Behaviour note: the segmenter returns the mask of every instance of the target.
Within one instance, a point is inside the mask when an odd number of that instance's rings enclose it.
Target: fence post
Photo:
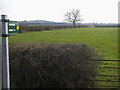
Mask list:
[[[8,24],[7,26],[8,22],[7,24],[8,20],[6,20],[6,15],[1,15],[2,27],[2,88],[5,89],[3,88],[7,89],[10,88],[10,84],[9,71],[9,59],[8,46]]]

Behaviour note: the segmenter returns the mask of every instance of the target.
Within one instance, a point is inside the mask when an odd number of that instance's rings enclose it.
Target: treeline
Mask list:
[[[30,32],[41,31],[45,31],[57,29],[62,29],[73,28],[73,26],[71,25],[67,25],[69,26],[20,26],[20,31],[23,32]],[[80,26],[76,26],[76,28],[83,27],[88,27],[86,26],[82,26],[78,25]]]
[[[73,26],[72,25],[58,26],[46,26],[42,25],[44,26],[20,26],[20,32],[31,32],[42,31],[46,31],[58,29],[62,29],[73,28]],[[76,25],[76,28],[85,27],[118,27],[117,25],[109,26],[111,25],[106,26],[106,25],[101,26],[103,25],[99,26],[101,25]]]

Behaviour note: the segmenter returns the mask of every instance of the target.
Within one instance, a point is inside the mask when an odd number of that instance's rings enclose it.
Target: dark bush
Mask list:
[[[10,64],[11,88],[93,88],[95,85],[93,79],[95,79],[96,70],[97,62],[90,61],[90,58],[94,58],[94,59],[98,58],[98,57],[95,51],[87,46],[88,45],[78,44],[37,44],[19,43],[17,44],[10,44]]]

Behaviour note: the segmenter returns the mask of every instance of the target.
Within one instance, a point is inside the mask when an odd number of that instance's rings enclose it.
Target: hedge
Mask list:
[[[42,44],[22,43],[13,43],[15,44],[10,44],[10,68],[11,88],[92,88],[96,86],[96,85],[94,82],[95,76],[97,72],[96,68],[98,64],[98,62],[89,61],[92,59],[96,59],[99,58],[95,50],[92,49],[86,45],[82,44]]]

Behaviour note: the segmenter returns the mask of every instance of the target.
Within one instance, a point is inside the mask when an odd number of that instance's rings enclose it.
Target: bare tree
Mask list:
[[[80,10],[78,9],[74,10],[76,9],[73,9],[71,10],[65,14],[65,21],[72,23],[73,23],[74,28],[75,27],[77,22],[80,22],[84,19],[82,19],[80,14]]]

